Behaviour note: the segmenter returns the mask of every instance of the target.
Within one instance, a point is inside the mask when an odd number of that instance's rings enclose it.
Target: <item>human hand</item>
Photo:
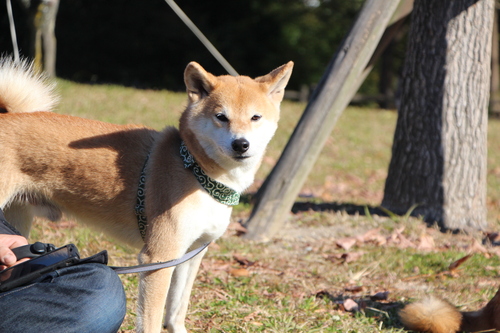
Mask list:
[[[14,265],[18,262],[16,257],[11,249],[25,245],[29,244],[28,243],[27,239],[21,236],[17,235],[4,234],[0,234],[0,271],[6,268]]]

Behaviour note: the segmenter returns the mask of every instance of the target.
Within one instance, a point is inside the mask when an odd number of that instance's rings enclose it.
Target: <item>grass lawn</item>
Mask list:
[[[269,243],[255,243],[238,237],[237,223],[233,223],[225,236],[212,245],[203,262],[195,284],[187,319],[187,328],[192,332],[404,332],[397,318],[397,311],[408,302],[429,294],[441,296],[463,309],[474,310],[484,305],[500,286],[500,249],[484,242],[485,233],[450,235],[427,227],[418,219],[406,217],[382,217],[370,214],[363,206],[376,206],[381,202],[396,119],[396,112],[373,109],[348,108],[341,117],[302,191],[301,196],[314,203],[336,203],[331,207],[357,207],[361,209],[307,210],[298,208],[291,213],[285,228]],[[57,112],[116,123],[141,123],[160,129],[166,125],[176,125],[186,101],[186,94],[163,91],[138,90],[116,86],[83,85],[64,81],[58,81],[62,100]],[[75,243],[84,257],[105,249],[109,251],[112,265],[134,265],[137,251],[66,219],[58,223],[37,221],[30,238],[61,245],[71,242]],[[488,188],[488,220],[490,232],[499,231],[500,209],[500,121],[493,119],[489,123]],[[258,188],[277,160],[304,108],[304,104],[284,101],[280,127],[270,146],[252,191]],[[127,293],[128,310],[121,332],[134,332],[138,275],[121,275]],[[242,202],[234,211],[233,222],[245,221],[252,207]],[[472,253],[457,269],[450,269],[450,264]]]

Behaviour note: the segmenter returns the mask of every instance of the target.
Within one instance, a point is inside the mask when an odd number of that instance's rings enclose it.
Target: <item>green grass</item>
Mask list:
[[[374,215],[327,211],[305,211],[291,214],[284,230],[269,243],[256,243],[242,239],[232,230],[210,247],[196,280],[187,319],[187,327],[192,332],[403,332],[396,313],[407,302],[429,294],[442,296],[464,309],[477,309],[492,297],[498,286],[500,262],[494,248],[486,246],[487,253],[476,253],[456,271],[448,272],[449,265],[475,249],[472,245],[481,242],[482,234],[444,234],[425,227],[419,219],[404,217],[386,218]],[[380,204],[389,161],[393,133],[397,116],[395,112],[375,109],[348,108],[340,118],[301,192],[313,195],[315,202],[335,202],[372,206]],[[186,94],[163,91],[139,90],[114,86],[86,85],[58,81],[62,100],[57,112],[117,123],[141,123],[159,129],[167,125],[175,126],[186,103]],[[107,248],[110,254],[110,265],[135,265],[137,251],[68,220],[57,223],[37,221],[30,237],[57,244],[75,243],[85,257]],[[491,231],[498,231],[500,216],[500,122],[492,119],[489,124],[488,189],[488,221]],[[279,129],[269,148],[268,153],[257,176],[257,184],[262,182],[277,160],[304,108],[304,104],[284,101]],[[133,332],[138,279],[136,274],[121,275],[127,293],[128,311],[121,332]],[[335,241],[343,237],[357,237],[374,228],[388,242],[382,245],[373,240],[359,242],[347,251],[336,246]],[[423,234],[433,238],[434,246],[430,251],[404,247],[399,242],[403,237],[417,246]],[[234,210],[233,221],[246,220],[252,205],[243,202]],[[342,304],[348,297],[360,303],[361,311],[356,313],[346,312]],[[375,301],[369,298],[379,292],[389,292],[387,300]],[[243,266],[235,259],[235,255],[245,258],[254,265]],[[246,269],[248,275],[240,277],[232,274],[234,269]],[[358,255],[352,262],[344,259],[348,255]]]

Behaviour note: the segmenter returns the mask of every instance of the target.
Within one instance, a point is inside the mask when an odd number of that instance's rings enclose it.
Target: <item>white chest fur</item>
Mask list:
[[[183,235],[183,239],[192,244],[194,244],[190,247],[198,246],[203,243],[213,241],[222,236],[229,225],[232,207],[220,203],[211,197],[209,193],[204,190],[200,190],[191,195],[189,200],[185,203],[183,208],[179,215],[180,221],[178,227]]]

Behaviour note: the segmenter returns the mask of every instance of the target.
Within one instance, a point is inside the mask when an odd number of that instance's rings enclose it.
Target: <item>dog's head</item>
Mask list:
[[[197,62],[190,62],[186,68],[184,77],[188,95],[188,106],[182,116],[180,123],[181,136],[197,158],[203,158],[204,154],[220,166],[227,170],[247,165],[252,166],[260,162],[266,147],[276,130],[280,112],[280,104],[284,95],[284,89],[291,75],[293,62],[288,63],[274,70],[267,75],[252,79],[246,76],[215,76],[207,72]]]

